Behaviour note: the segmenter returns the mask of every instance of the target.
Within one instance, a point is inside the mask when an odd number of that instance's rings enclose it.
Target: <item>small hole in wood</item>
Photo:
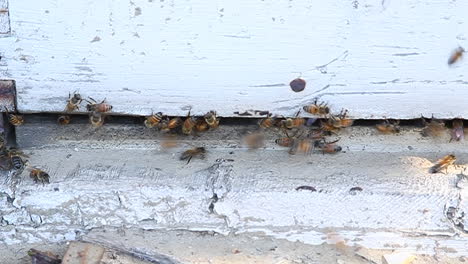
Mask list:
[[[293,91],[296,92],[300,92],[304,90],[306,85],[306,81],[300,78],[296,78],[290,82],[290,86]]]

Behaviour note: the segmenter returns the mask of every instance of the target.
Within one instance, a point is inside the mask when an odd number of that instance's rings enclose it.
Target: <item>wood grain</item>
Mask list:
[[[468,2],[441,0],[422,1],[418,0],[293,1],[229,0],[210,1],[192,0],[181,1],[155,0],[45,1],[22,0],[10,2],[12,37],[0,39],[5,62],[0,61],[0,74],[16,80],[18,92],[18,107],[21,112],[47,112],[62,111],[69,92],[78,91],[83,95],[99,99],[107,98],[117,114],[148,115],[152,110],[174,115],[186,115],[191,107],[192,113],[198,115],[213,109],[221,116],[234,116],[247,110],[267,110],[279,115],[292,116],[305,104],[311,103],[316,96],[330,104],[335,113],[346,107],[353,118],[414,118],[433,115],[440,118],[468,117],[465,98],[468,94],[467,63],[463,61],[453,67],[447,67],[447,60],[452,50],[460,45],[466,48],[467,20],[464,10],[468,10]],[[304,91],[296,93],[290,89],[289,82],[299,76],[308,82]]]

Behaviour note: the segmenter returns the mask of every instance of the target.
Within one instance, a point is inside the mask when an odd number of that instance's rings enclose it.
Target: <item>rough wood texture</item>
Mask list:
[[[10,25],[9,18],[8,5],[8,1],[6,0],[0,0],[0,37],[10,33]]]
[[[198,0],[176,1],[160,0],[47,1],[24,0],[10,2],[12,37],[0,39],[6,62],[0,64],[0,75],[17,80],[20,110],[24,112],[62,111],[69,92],[78,90],[84,95],[100,99],[107,98],[118,114],[148,114],[153,110],[173,115],[185,115],[191,106],[195,115],[215,108],[221,116],[235,116],[234,111],[257,110],[269,110],[276,114],[292,116],[303,105],[312,101],[315,96],[329,102],[336,111],[346,107],[353,118],[411,118],[434,114],[439,118],[462,117],[468,118],[468,108],[464,107],[468,93],[466,74],[468,67],[465,62],[449,68],[446,63],[450,52],[459,45],[466,47],[466,29],[468,1],[377,0],[281,1],[242,0],[236,1],[220,0],[215,2]],[[304,91],[296,93],[290,89],[289,82],[300,76],[308,82]]]

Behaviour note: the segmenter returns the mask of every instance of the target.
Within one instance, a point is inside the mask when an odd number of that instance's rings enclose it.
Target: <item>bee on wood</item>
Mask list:
[[[326,136],[330,136],[331,134],[331,132],[330,131],[326,131],[321,129],[312,129],[314,130],[310,130],[309,135],[308,133],[307,138],[309,138],[315,140],[320,140],[324,138]]]
[[[75,92],[74,91],[73,96],[69,93],[69,98],[67,101],[67,103],[65,109],[66,112],[71,112],[79,109],[79,106],[83,100],[80,94]]]
[[[60,116],[59,116],[57,120],[58,124],[62,125],[66,125],[70,123],[71,119],[70,115],[62,115]]]
[[[104,117],[103,113],[95,111],[94,111],[90,113],[90,117],[89,118],[91,125],[95,127],[99,127],[103,125],[104,121]]]
[[[287,118],[286,120],[282,120],[280,123],[280,127],[288,129],[297,128],[304,126],[306,122],[306,119],[304,118],[298,118],[298,116],[300,113],[300,111],[298,111],[298,112],[294,118]]]
[[[464,131],[463,120],[455,119],[457,120],[453,120],[453,128],[451,134],[451,138],[449,142],[450,142],[453,140],[457,141],[464,140]]]
[[[180,160],[188,160],[187,163],[188,164],[191,160],[192,158],[196,157],[202,159],[206,156],[205,155],[206,151],[204,147],[199,147],[191,149],[190,149],[183,152],[180,157]]]
[[[422,120],[424,127],[421,132],[422,136],[427,137],[439,137],[443,135],[446,131],[445,124],[443,121],[437,120],[432,117],[430,122],[428,123],[422,116]]]
[[[398,121],[391,123],[387,120],[385,120],[385,122],[381,124],[376,125],[376,129],[381,133],[386,134],[398,133],[400,132],[399,121]]]
[[[197,132],[202,132],[207,131],[210,127],[207,122],[206,122],[204,118],[198,118],[196,122],[196,123],[195,127],[194,127]]]
[[[189,135],[192,133],[193,129],[196,125],[196,123],[197,121],[195,117],[191,117],[190,114],[190,110],[187,117],[182,125],[182,132],[187,135]]]
[[[324,140],[320,140],[315,142],[315,147],[321,150],[323,154],[327,153],[331,154],[335,153],[340,152],[342,151],[342,147],[335,144],[338,140],[331,142],[327,142]]]
[[[349,119],[346,118],[348,111],[348,110],[343,109],[337,116],[333,116],[333,114],[330,119],[330,124],[337,128],[343,128],[351,126],[353,124],[353,120]]]
[[[14,148],[11,148],[11,149],[7,151],[8,156],[10,160],[11,166],[16,170],[20,170],[24,169],[24,168],[27,163],[27,161],[23,161],[22,157],[27,158],[29,157],[20,151]]]
[[[153,113],[145,119],[144,124],[147,128],[152,128],[156,126],[160,123],[163,118],[163,116],[162,112],[157,112],[159,113],[153,114]]]
[[[325,132],[333,133],[337,134],[335,133],[340,130],[340,128],[335,126],[329,121],[321,121],[320,124],[321,124],[320,129]]]
[[[182,124],[182,119],[178,117],[175,118],[162,120],[158,125],[158,129],[164,132],[167,132],[175,128],[176,128]]]
[[[312,153],[312,152],[314,149],[314,141],[313,141],[309,139],[302,139],[300,140],[294,140],[294,142],[289,151],[289,154],[293,155],[297,153],[306,154],[306,155]]]
[[[215,111],[211,111],[206,114],[205,114],[204,118],[207,124],[213,129],[218,127],[219,125],[220,120],[221,119],[217,118],[216,113]]]
[[[314,99],[316,100],[312,103],[314,104],[308,105],[303,107],[303,110],[311,114],[316,115],[322,116],[327,115],[330,113],[330,109],[327,105],[327,104],[323,102],[319,104],[318,101],[318,99]]]
[[[24,122],[24,117],[22,115],[18,115],[10,113],[9,112],[7,107],[5,107],[5,109],[8,119],[9,123],[15,126],[19,126],[23,124]]]
[[[263,133],[255,132],[256,133],[251,133],[244,136],[243,140],[247,146],[251,149],[256,149],[260,148],[264,146],[264,138],[265,138]]]
[[[261,119],[259,123],[259,127],[263,129],[270,128],[276,125],[276,118],[273,118],[271,117],[272,115],[270,112],[267,117],[263,119]]]
[[[113,107],[112,105],[106,103],[105,100],[107,99],[105,99],[100,103],[96,103],[98,102],[94,99],[90,97],[88,98],[91,100],[87,100],[85,99],[88,103],[86,107],[87,111],[99,112],[103,113],[111,111]]]
[[[460,47],[459,47],[453,51],[448,60],[448,64],[449,66],[452,65],[458,61],[461,60],[465,51],[464,48]]]
[[[300,132],[302,133],[298,136],[299,131],[296,131],[294,135],[292,136],[289,135],[287,131],[284,131],[286,135],[286,137],[282,137],[275,140],[275,143],[280,146],[285,147],[292,147],[302,135],[303,133],[303,131]]]
[[[443,168],[447,169],[448,166],[454,164],[454,163],[456,160],[456,159],[455,155],[451,155],[448,155],[439,160],[436,164],[429,169],[430,174],[431,173],[435,173],[440,172]]]
[[[30,176],[34,181],[36,183],[40,182],[44,184],[45,183],[49,184],[49,178],[50,178],[49,174],[42,170],[35,168],[33,168],[30,173]]]

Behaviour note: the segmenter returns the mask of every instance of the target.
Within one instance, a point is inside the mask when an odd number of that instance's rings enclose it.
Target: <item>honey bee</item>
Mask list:
[[[293,155],[297,153],[308,154],[312,153],[312,152],[314,149],[314,141],[307,139],[302,139],[300,140],[294,140],[294,142],[289,151],[289,154]]]
[[[445,132],[446,128],[445,127],[445,123],[442,121],[437,120],[432,117],[431,121],[428,123],[423,117],[422,119],[423,123],[425,126],[422,130],[421,132],[422,136],[427,137],[438,137],[442,136]]]
[[[12,148],[6,151],[6,152],[10,160],[11,166],[16,170],[22,170],[26,164],[28,162],[26,161],[25,161],[21,158],[23,157],[27,158],[28,156],[23,153],[15,148]]]
[[[6,106],[5,109],[8,119],[9,123],[15,126],[19,126],[23,124],[24,122],[24,117],[20,115],[10,114]]]
[[[100,112],[103,113],[111,111],[113,107],[112,105],[105,103],[106,98],[100,103],[96,103],[98,102],[94,99],[90,97],[88,98],[91,100],[87,100],[85,99],[88,103],[86,107],[88,111]]]
[[[348,112],[349,111],[344,109],[336,116],[331,115],[330,121],[331,125],[332,125],[337,128],[343,128],[351,126],[353,124],[353,120],[345,118]]]
[[[215,111],[211,111],[206,114],[205,114],[204,118],[206,122],[210,127],[211,128],[217,128],[219,125],[220,120],[221,119],[217,118],[216,113]]]
[[[327,132],[335,133],[340,130],[340,128],[335,126],[329,121],[324,121],[326,122],[321,121],[321,127],[320,127],[322,131]]]
[[[71,119],[72,118],[68,115],[63,115],[59,116],[57,120],[58,124],[62,125],[66,125],[70,123]]]
[[[303,110],[311,114],[316,115],[322,116],[326,115],[330,113],[330,109],[327,105],[327,104],[323,102],[319,104],[318,103],[318,99],[314,99],[316,100],[312,103],[314,104],[308,105],[303,107]]]
[[[159,130],[166,132],[171,130],[172,129],[176,128],[182,124],[182,119],[178,117],[175,118],[163,120],[159,122],[158,127]]]
[[[297,128],[301,127],[306,124],[306,119],[304,118],[298,118],[300,111],[299,111],[294,118],[287,118],[286,120],[282,120],[280,123],[280,127],[288,129]]]
[[[197,119],[193,117],[190,117],[190,110],[188,114],[188,115],[184,122],[182,126],[182,132],[187,135],[189,135],[191,134],[193,129],[196,125]]]
[[[450,142],[453,140],[457,141],[464,140],[464,130],[463,121],[458,119],[454,120],[453,121],[453,129],[452,129]]]
[[[464,48],[460,47],[458,47],[458,48],[454,50],[448,60],[448,65],[451,65],[462,59],[463,55],[464,51],[465,52]]]
[[[30,173],[30,176],[34,181],[36,183],[40,182],[44,184],[45,183],[49,184],[49,178],[50,178],[49,174],[42,170],[35,168],[33,168]]]
[[[204,147],[198,147],[196,148],[190,149],[183,152],[180,157],[180,160],[188,160],[187,163],[188,164],[191,160],[192,158],[197,157],[203,159],[205,156],[206,151]]]
[[[152,128],[156,126],[160,123],[163,118],[163,116],[162,112],[157,112],[159,113],[153,114],[153,113],[145,119],[144,124],[147,128]]]
[[[276,125],[276,118],[271,118],[272,114],[271,113],[265,118],[260,120],[259,124],[260,128],[267,129],[265,128],[270,128]]]
[[[69,92],[69,99],[67,100],[67,104],[65,110],[67,112],[71,112],[79,109],[79,106],[83,100],[80,94],[74,92],[73,97]]]
[[[328,153],[332,154],[335,153],[342,151],[342,147],[339,146],[335,144],[338,140],[331,142],[327,142],[324,140],[318,140],[320,141],[315,141],[314,146],[315,144],[315,147],[321,150],[323,154]]]
[[[385,134],[399,133],[400,132],[399,121],[398,121],[391,123],[387,120],[385,120],[385,122],[381,124],[376,125],[377,130],[382,133]]]
[[[95,111],[94,111],[92,112],[91,113],[89,119],[92,126],[97,127],[99,127],[103,125],[104,121],[104,117],[103,113]]]
[[[441,170],[445,168],[445,169],[450,165],[454,164],[455,160],[456,162],[456,158],[455,156],[451,154],[452,155],[448,155],[439,160],[436,164],[429,169],[429,172],[432,173],[436,173],[441,171]]]
[[[257,132],[253,133],[251,133],[244,136],[244,139],[243,139],[246,145],[251,149],[257,149],[264,146],[264,134]]]
[[[284,147],[292,147],[294,144],[295,140],[294,138],[286,137],[283,137],[276,139],[275,142],[277,145]]]
[[[202,132],[207,131],[210,127],[207,122],[206,122],[204,118],[199,118],[196,123],[195,127],[194,127],[197,132]]]

